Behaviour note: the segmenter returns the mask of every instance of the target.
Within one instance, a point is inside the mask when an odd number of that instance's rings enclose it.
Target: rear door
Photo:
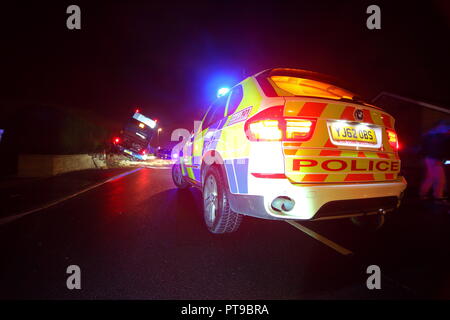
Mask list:
[[[315,119],[315,127],[310,139],[306,141],[283,141],[283,150],[285,158],[285,175],[295,183],[331,183],[392,181],[397,179],[400,168],[400,162],[397,151],[394,128],[394,120],[390,115],[375,107],[340,101],[312,98],[286,97],[284,112],[284,117]]]
[[[203,156],[208,150],[214,149],[220,136],[221,130],[225,121],[224,117],[228,95],[226,95],[217,99],[209,108],[204,117],[200,126],[194,129],[194,131],[186,145],[185,144],[182,170],[184,175],[189,178],[193,182],[199,184],[201,183],[201,164]]]
[[[221,131],[226,121],[225,116],[227,101],[228,103],[229,94],[219,97],[212,105],[202,124],[202,136],[203,144],[202,149],[198,148],[198,155],[204,155],[207,151],[211,150],[215,150],[217,144],[220,137]]]

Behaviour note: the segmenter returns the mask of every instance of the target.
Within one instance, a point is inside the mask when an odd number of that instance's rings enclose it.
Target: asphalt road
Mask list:
[[[193,189],[182,191],[175,188],[171,181],[170,170],[145,168],[131,174],[110,182],[49,208],[31,214],[0,227],[0,299],[342,299],[450,298],[450,217],[445,209],[408,199],[402,209],[382,231],[374,234],[357,229],[348,220],[301,223],[306,227],[351,251],[353,255],[344,255],[287,223],[246,218],[237,234],[214,235],[207,232],[202,220],[200,191]],[[81,270],[81,290],[69,290],[66,286],[66,270],[69,265],[78,265]],[[368,290],[366,284],[368,265],[379,265],[382,275],[382,289]]]

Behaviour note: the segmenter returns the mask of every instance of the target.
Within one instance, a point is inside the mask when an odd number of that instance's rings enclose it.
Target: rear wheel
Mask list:
[[[205,223],[209,231],[212,233],[218,234],[236,231],[240,226],[242,219],[242,215],[234,212],[230,208],[226,190],[226,184],[219,171],[216,167],[211,167],[206,173],[203,186],[203,196],[204,218]]]
[[[187,182],[186,182],[182,174],[180,162],[177,162],[173,164],[172,169],[172,178],[174,183],[177,187],[181,189],[185,189],[189,187],[191,185]]]

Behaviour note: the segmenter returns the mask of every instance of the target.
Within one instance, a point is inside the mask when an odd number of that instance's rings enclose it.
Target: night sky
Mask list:
[[[348,83],[354,91],[369,99],[383,90],[450,107],[450,62],[450,2],[444,1],[393,1],[298,1],[285,2],[254,1],[250,2],[216,1],[205,2],[185,1],[142,2],[122,1],[97,2],[71,1],[34,1],[32,5],[26,3],[2,5],[0,26],[1,40],[2,81],[0,99],[6,102],[47,104],[91,110],[99,115],[120,123],[138,106],[150,116],[159,119],[163,128],[192,127],[192,121],[200,117],[221,86],[231,86],[250,75],[270,67],[297,67],[330,74]],[[382,15],[382,29],[373,31],[366,28],[366,7],[371,4],[379,4]],[[74,3],[81,7],[82,30],[67,30],[66,25],[66,7]]]

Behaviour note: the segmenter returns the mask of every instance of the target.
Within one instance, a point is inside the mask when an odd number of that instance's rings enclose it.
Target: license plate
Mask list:
[[[334,124],[330,126],[332,137],[335,141],[347,141],[362,142],[372,144],[377,144],[377,140],[376,135],[374,130],[369,128],[365,127],[346,125],[342,126],[343,125],[336,125]]]
[[[125,153],[132,155],[132,152],[128,150],[124,150]]]

